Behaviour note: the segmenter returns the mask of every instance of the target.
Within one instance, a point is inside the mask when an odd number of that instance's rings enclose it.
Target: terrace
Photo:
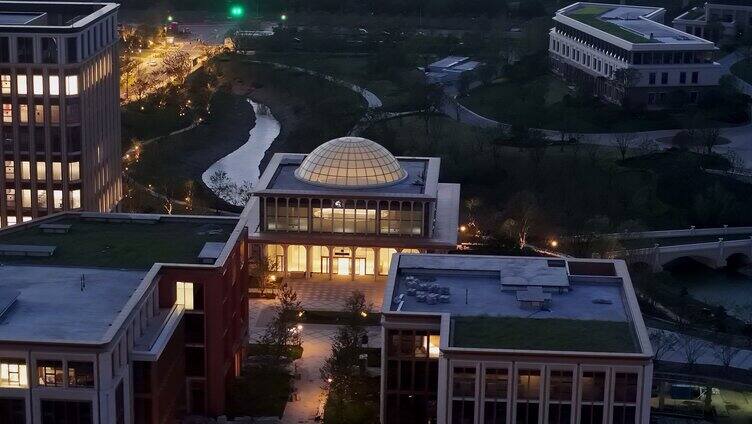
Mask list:
[[[66,214],[57,218],[47,219],[42,222],[71,226],[67,233],[47,233],[35,223],[18,228],[11,227],[0,232],[0,245],[55,246],[54,254],[48,257],[0,256],[0,264],[20,264],[76,266],[147,270],[155,263],[182,263],[195,264],[202,263],[198,256],[206,242],[226,242],[238,222],[235,218],[162,218],[157,221],[127,222],[94,221],[77,214]]]

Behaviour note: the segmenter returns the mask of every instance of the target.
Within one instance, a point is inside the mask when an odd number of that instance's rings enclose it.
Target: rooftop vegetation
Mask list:
[[[613,8],[611,7],[590,5],[574,10],[566,15],[570,17],[592,27],[608,33],[631,43],[654,43],[659,41],[650,39],[623,28],[617,25],[599,18],[599,17]]]

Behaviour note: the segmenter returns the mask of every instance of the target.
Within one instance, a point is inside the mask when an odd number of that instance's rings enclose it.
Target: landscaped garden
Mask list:
[[[747,117],[743,99],[734,93],[734,89],[727,82],[706,95],[697,106],[683,102],[680,94],[675,95],[676,104],[664,110],[649,110],[639,107],[626,108],[618,105],[598,101],[586,92],[567,84],[550,73],[545,56],[528,56],[518,64],[508,68],[502,81],[476,88],[459,102],[480,115],[502,122],[536,128],[586,133],[591,132],[627,132],[683,128],[698,128],[734,125],[744,123]]]
[[[752,84],[752,59],[746,59],[734,64],[731,68],[731,73],[748,83]]]

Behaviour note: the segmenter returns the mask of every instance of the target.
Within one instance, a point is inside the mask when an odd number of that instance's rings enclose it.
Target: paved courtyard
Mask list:
[[[302,330],[303,356],[294,362],[295,372],[293,399],[286,406],[282,420],[286,424],[316,423],[316,417],[322,415],[325,396],[319,371],[331,351],[331,341],[337,330],[337,326],[305,324]],[[353,290],[360,290],[365,294],[367,302],[374,304],[373,311],[379,311],[381,307],[385,282],[370,280],[366,281],[328,281],[286,280],[295,289],[304,309],[329,310],[341,310],[345,300]],[[277,300],[259,299],[251,299],[249,303],[250,321],[250,342],[257,341],[274,314],[273,308],[277,305]],[[369,347],[381,347],[381,340],[379,327],[369,327]]]

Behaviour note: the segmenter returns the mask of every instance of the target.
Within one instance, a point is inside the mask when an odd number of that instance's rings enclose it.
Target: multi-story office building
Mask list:
[[[752,3],[747,0],[723,0],[719,2],[708,2],[702,7],[695,7],[682,14],[673,20],[673,26],[678,29],[716,42],[733,41],[736,36],[752,30]]]
[[[626,266],[623,261],[423,254],[400,254],[393,257],[383,304],[382,332],[381,423],[496,424],[582,423],[593,424],[649,424],[653,352]]]
[[[227,388],[240,371],[248,332],[248,297],[247,234],[244,218],[159,216],[65,212],[0,230],[0,372],[0,422],[4,424],[160,424],[171,422],[187,413],[217,415],[225,412]]]
[[[322,144],[309,154],[275,154],[259,180],[248,208],[250,240],[255,250],[254,258],[264,257],[282,274],[308,278],[378,278],[387,275],[393,253],[401,252],[444,252],[456,248],[459,205],[459,185],[439,183],[440,158],[395,157],[383,147],[373,141],[357,137],[342,137]]]
[[[0,153],[4,166],[0,179],[4,192],[0,199],[0,228],[60,211],[80,209],[101,212],[112,211],[121,197],[121,172],[117,16],[118,5],[113,3],[41,2],[0,1],[0,102],[2,106],[2,122],[0,126]]]
[[[633,104],[660,107],[671,101],[679,103],[696,103],[704,91],[718,85],[723,69],[713,58],[717,48],[713,43],[697,36],[686,33],[662,24],[665,9],[653,7],[602,4],[578,2],[557,11],[554,17],[554,27],[550,30],[549,51],[552,71],[566,80],[592,88],[595,95],[617,104],[627,101]]]

